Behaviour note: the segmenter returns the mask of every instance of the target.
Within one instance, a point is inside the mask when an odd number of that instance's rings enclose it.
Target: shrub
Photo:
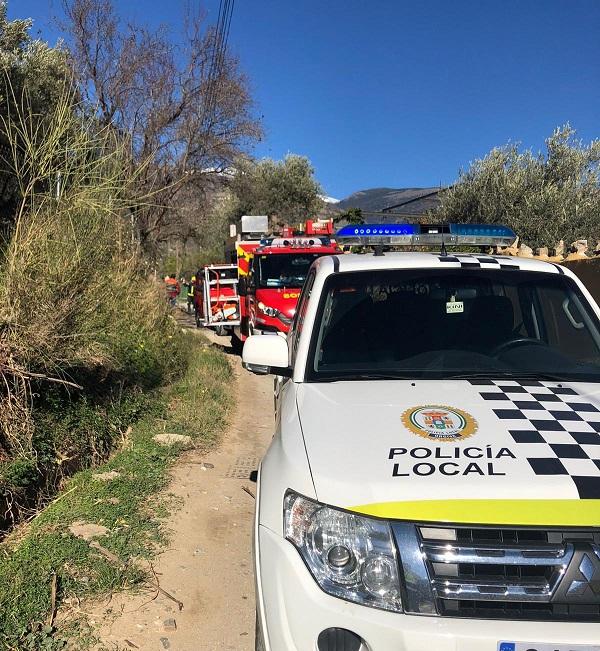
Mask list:
[[[535,154],[530,151],[520,152],[517,145],[511,144],[493,150],[483,159],[475,161],[467,172],[461,172],[458,182],[441,195],[442,205],[435,217],[440,220],[493,223],[504,223],[515,230],[525,243],[533,247],[545,246],[554,247],[561,239],[568,243],[578,239],[588,239],[593,246],[600,238],[600,140],[596,140],[587,145],[576,139],[574,130],[568,125],[556,130],[546,141],[546,153]]]
[[[102,409],[113,409],[123,388],[159,386],[184,365],[180,332],[169,312],[159,287],[143,275],[143,268],[130,225],[132,182],[126,143],[109,127],[101,127],[81,110],[73,91],[66,83],[55,108],[44,122],[37,121],[26,94],[2,123],[3,138],[10,143],[11,159],[4,161],[19,185],[21,198],[12,232],[1,252],[0,274],[0,459],[5,461],[0,478],[12,489],[24,491],[33,481],[31,463],[36,464],[39,483],[46,472],[51,483],[63,472],[65,459],[77,458],[76,466],[106,455],[118,428]]]

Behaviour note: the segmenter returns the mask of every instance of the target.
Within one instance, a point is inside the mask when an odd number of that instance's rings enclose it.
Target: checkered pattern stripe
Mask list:
[[[574,483],[581,499],[600,499],[600,409],[571,388],[556,384],[536,381],[506,381],[472,380],[470,384],[477,385],[482,398],[489,404],[497,418],[505,422],[520,454],[524,456],[536,475],[547,476],[569,476]]]
[[[457,264],[463,268],[483,268],[496,269],[519,270],[520,268],[515,259],[508,256],[490,256],[482,255],[456,254],[454,255],[443,255],[437,256],[440,262],[446,264]]]

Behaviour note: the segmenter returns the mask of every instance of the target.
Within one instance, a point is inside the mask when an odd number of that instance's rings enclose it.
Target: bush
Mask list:
[[[546,141],[546,153],[534,154],[530,151],[520,152],[517,145],[511,144],[492,150],[485,158],[475,161],[467,172],[461,172],[458,182],[441,195],[442,206],[435,214],[437,220],[493,223],[504,223],[513,229],[525,243],[532,247],[548,246],[553,248],[561,239],[568,244],[577,239],[588,239],[593,246],[600,238],[600,140],[593,141],[587,146],[575,138],[575,131],[568,125],[556,130]]]
[[[142,265],[130,225],[132,179],[126,145],[110,127],[102,127],[82,112],[70,87],[65,85],[56,107],[44,122],[37,121],[26,95],[16,111],[2,121],[3,136],[10,144],[13,159],[5,161],[19,185],[21,200],[10,239],[5,243],[0,261],[0,431],[0,480],[10,497],[29,505],[36,488],[46,485],[49,493],[68,471],[104,458],[113,444],[131,401],[135,404],[136,387],[147,389],[161,385],[183,368],[185,361],[180,331],[167,308],[161,288],[143,276]]]

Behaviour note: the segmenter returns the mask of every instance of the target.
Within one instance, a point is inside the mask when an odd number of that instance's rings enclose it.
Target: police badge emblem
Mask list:
[[[468,413],[457,408],[437,405],[426,405],[407,409],[402,415],[402,421],[405,427],[413,433],[424,438],[438,442],[449,442],[461,440],[470,437],[476,433],[478,429],[477,421]]]

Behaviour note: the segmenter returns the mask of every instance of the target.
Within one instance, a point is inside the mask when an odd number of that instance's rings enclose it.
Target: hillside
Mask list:
[[[421,214],[434,209],[439,205],[438,193],[440,188],[433,187],[431,188],[375,188],[358,191],[335,204],[335,210],[346,210],[350,208],[359,208],[364,212],[378,212],[388,208],[399,206],[393,210],[404,214]]]

